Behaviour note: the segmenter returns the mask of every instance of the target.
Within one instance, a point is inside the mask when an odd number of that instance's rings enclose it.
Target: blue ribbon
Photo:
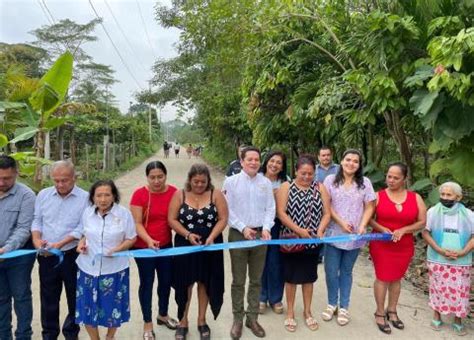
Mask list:
[[[22,256],[33,254],[41,254],[47,251],[47,252],[59,257],[59,261],[57,265],[56,266],[60,265],[63,262],[64,256],[63,252],[61,250],[53,248],[49,249],[42,248],[40,249],[20,249],[11,251],[0,255],[0,259],[9,259]]]
[[[352,234],[329,237],[304,239],[284,239],[262,240],[251,240],[222,243],[207,245],[202,245],[186,246],[161,249],[141,249],[118,252],[110,255],[114,257],[125,257],[146,258],[155,257],[174,256],[199,252],[204,251],[214,251],[232,249],[240,249],[260,246],[265,245],[281,245],[304,244],[312,244],[335,243],[358,241],[388,241],[392,240],[392,235],[388,233],[374,233],[370,234],[356,235]],[[98,254],[95,256],[100,256],[103,254]]]

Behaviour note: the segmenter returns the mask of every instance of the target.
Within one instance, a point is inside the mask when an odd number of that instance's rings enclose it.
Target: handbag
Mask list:
[[[306,249],[306,245],[302,244],[289,244],[287,245],[280,245],[280,251],[283,253],[295,253],[304,251]],[[290,229],[286,227],[282,226],[280,233],[280,239],[296,239],[300,238],[295,232]],[[311,217],[311,212],[312,208],[310,204],[305,221],[305,226],[309,225]],[[312,196],[315,197],[317,187],[317,183],[313,190]],[[310,234],[314,234],[311,231]]]

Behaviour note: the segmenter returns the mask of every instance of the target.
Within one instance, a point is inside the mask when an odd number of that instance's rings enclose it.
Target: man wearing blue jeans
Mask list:
[[[13,340],[12,329],[12,299],[14,304],[17,321],[17,328],[15,332],[15,340],[32,340],[32,330],[31,326],[32,312],[31,273],[35,258],[33,254],[9,259],[0,259],[0,340]],[[30,228],[33,217],[35,198],[33,191],[22,184],[16,183],[17,167],[15,160],[8,156],[0,155],[0,217],[0,255],[24,247],[30,237]]]

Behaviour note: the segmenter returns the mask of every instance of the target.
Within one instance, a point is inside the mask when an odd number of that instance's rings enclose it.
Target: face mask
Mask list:
[[[456,202],[457,204],[457,201],[448,199],[442,199],[441,197],[440,202],[441,204],[446,207],[449,208],[453,207]]]

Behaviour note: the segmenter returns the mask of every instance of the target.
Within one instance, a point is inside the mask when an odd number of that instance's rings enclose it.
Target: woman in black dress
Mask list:
[[[207,245],[223,242],[222,233],[227,224],[228,211],[226,200],[221,192],[213,188],[208,168],[202,164],[194,164],[189,171],[185,189],[177,191],[173,197],[169,207],[168,221],[171,227],[176,233],[175,238],[175,247],[194,245]],[[210,304],[214,317],[217,318],[223,302],[224,286],[224,264],[222,251],[204,251],[187,255],[176,256],[173,261],[175,298],[178,305],[178,317],[180,321],[175,338],[179,340],[185,339],[188,331],[188,314],[192,293],[192,287],[197,281],[198,309],[198,329],[200,333],[201,339],[210,339],[210,330],[206,322],[206,315],[207,305]]]
[[[294,182],[284,182],[277,193],[276,205],[277,209],[277,216],[283,225],[282,236],[305,238],[312,238],[319,237],[318,228],[327,226],[330,220],[329,200],[327,192],[322,184],[314,181],[315,165],[314,159],[308,155],[303,155],[298,158],[296,169],[296,176]],[[287,314],[284,324],[287,331],[292,332],[296,331],[297,324],[295,319],[294,307],[297,284],[302,284],[302,292],[304,309],[303,313],[306,326],[313,331],[318,330],[318,324],[312,316],[311,307],[314,283],[317,279],[317,268],[320,246],[313,244],[309,244],[299,248],[293,247],[291,252],[285,252],[288,248],[281,247],[282,253],[283,273],[285,284],[285,293],[287,301]]]

